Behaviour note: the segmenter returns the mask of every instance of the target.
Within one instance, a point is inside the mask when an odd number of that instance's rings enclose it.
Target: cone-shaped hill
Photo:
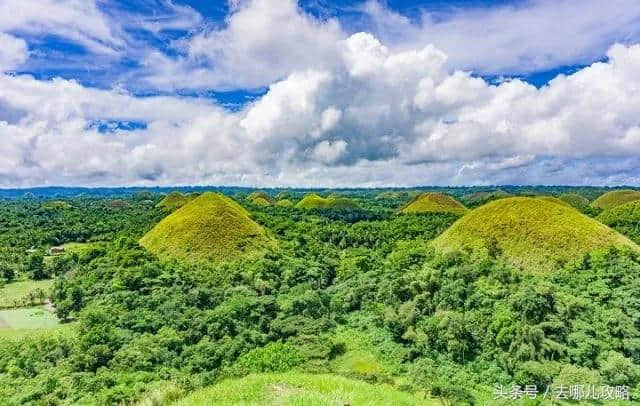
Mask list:
[[[461,215],[465,214],[468,210],[465,206],[450,196],[440,193],[425,193],[416,197],[406,205],[400,209],[400,213],[449,213]]]
[[[247,211],[228,197],[219,194],[208,192],[198,197],[175,211],[160,222],[140,240],[140,244],[159,257],[168,258],[176,258],[192,262],[204,261],[217,262],[224,262],[247,256],[259,255],[265,248],[275,243],[264,229],[250,218]]]
[[[308,194],[294,206],[300,209],[356,209],[360,208],[358,203],[348,198],[342,197],[332,198],[334,197],[324,198],[316,194]]]
[[[565,202],[571,206],[581,211],[587,209],[590,203],[589,199],[579,194],[575,193],[567,193],[559,196],[559,199]]]
[[[622,247],[626,246],[636,250],[640,249],[635,243],[617,232],[569,207],[540,199],[527,197],[516,197],[496,200],[474,210],[457,221],[433,242],[434,247],[442,252],[452,252],[457,251],[468,252],[475,258],[491,255],[501,256],[509,263],[529,271],[542,272],[551,270],[558,265],[580,259],[584,254],[597,249],[612,246]]]
[[[629,202],[604,211],[597,217],[598,220],[607,225],[614,228],[638,242],[640,242],[640,200]]]
[[[592,204],[592,206],[605,210],[633,201],[640,200],[640,192],[635,190],[617,190],[608,192],[597,198]]]
[[[165,196],[157,205],[156,203],[156,208],[164,208],[168,210],[172,211],[181,207],[190,201],[193,197],[183,195],[183,194],[177,191],[174,191]]]
[[[294,205],[292,201],[288,199],[283,199],[276,202],[275,205],[281,207],[293,207]]]
[[[261,191],[255,191],[250,194],[246,199],[253,203],[257,205],[264,206],[270,205],[274,203],[274,201],[272,197],[266,193]]]

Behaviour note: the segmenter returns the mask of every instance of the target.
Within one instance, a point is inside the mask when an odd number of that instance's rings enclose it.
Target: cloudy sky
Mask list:
[[[460,185],[509,184],[640,185],[640,5],[631,0],[581,0],[369,0],[0,0],[0,187],[59,185],[111,186],[124,185],[367,186]]]

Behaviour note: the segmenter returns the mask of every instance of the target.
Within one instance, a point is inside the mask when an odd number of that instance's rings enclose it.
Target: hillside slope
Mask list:
[[[630,240],[617,232],[571,208],[555,203],[536,198],[522,197],[513,197],[494,201],[478,208],[460,219],[435,240],[432,244],[442,252],[469,251],[475,258],[490,254],[500,256],[513,265],[532,271],[548,271],[561,264],[580,259],[584,254],[597,249],[612,246],[626,246],[636,250],[640,248]]]
[[[156,204],[156,208],[164,208],[168,210],[172,211],[181,207],[190,201],[192,199],[189,197],[184,195],[178,191],[174,191],[165,196],[160,202]]]
[[[332,197],[324,198],[316,194],[309,194],[297,203],[295,207],[301,209],[357,209],[360,207],[358,203],[348,198],[342,197]]]
[[[200,390],[175,403],[174,406],[201,406],[218,405],[223,406],[240,405],[317,406],[352,405],[383,406],[392,405],[407,406],[412,405],[433,406],[440,405],[436,401],[422,399],[417,396],[407,393],[398,391],[387,385],[374,385],[333,375],[317,375],[298,373],[284,373],[280,374],[255,374],[239,379],[224,381],[211,387]]]
[[[250,218],[248,212],[234,201],[222,195],[213,193],[205,193],[177,210],[165,218],[140,240],[140,244],[159,257],[177,258],[189,261],[198,261],[207,260],[213,262],[220,262],[232,260],[244,256],[252,256],[260,253],[273,242],[264,229]]]
[[[411,201],[400,210],[401,213],[451,213],[460,215],[465,214],[468,210],[465,206],[450,196],[440,193],[425,193],[418,196]]]
[[[597,198],[592,204],[592,206],[605,210],[633,201],[640,200],[640,192],[633,190],[617,190],[608,192]]]
[[[571,206],[581,211],[584,211],[590,205],[590,201],[585,197],[579,194],[575,193],[566,193],[559,196],[558,198],[563,201],[567,203]]]
[[[597,218],[601,222],[613,228],[637,242],[640,243],[640,200],[637,200],[617,206],[602,212]]]

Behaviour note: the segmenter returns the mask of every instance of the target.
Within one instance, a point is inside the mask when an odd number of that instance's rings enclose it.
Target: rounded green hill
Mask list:
[[[267,206],[271,205],[271,202],[268,200],[262,197],[257,197],[250,201],[254,204],[260,206]]]
[[[581,259],[583,255],[591,251],[610,246],[629,247],[635,250],[640,249],[635,243],[617,232],[571,208],[555,203],[536,198],[524,197],[514,197],[494,201],[478,208],[457,221],[433,242],[434,247],[442,252],[452,252],[457,251],[468,252],[474,257],[481,257],[489,255],[501,256],[506,262],[530,271],[549,271],[562,264]]]
[[[290,372],[275,374],[253,374],[242,378],[226,380],[210,387],[199,390],[176,402],[174,406],[199,406],[218,405],[222,406],[241,405],[279,405],[283,406],[304,405],[358,405],[381,406],[391,405],[416,406],[435,406],[441,403],[405,392],[399,391],[388,385],[376,385],[335,375],[319,374],[310,374]]]
[[[575,193],[567,193],[559,196],[559,199],[565,202],[571,206],[581,211],[583,211],[587,209],[590,203],[589,199],[579,194]]]
[[[168,210],[172,211],[181,207],[190,201],[190,197],[184,195],[178,191],[174,191],[165,196],[157,205],[156,203],[156,208],[164,208]]]
[[[400,212],[405,214],[412,213],[450,213],[460,215],[465,214],[468,210],[465,206],[450,196],[440,193],[424,193],[415,198],[402,208],[401,207]]]
[[[264,206],[273,204],[274,202],[273,198],[268,194],[266,192],[260,191],[254,191],[247,197],[247,201],[248,200],[254,204]]]
[[[592,206],[605,210],[633,201],[640,200],[640,192],[635,190],[614,190],[606,193],[596,199],[592,204]]]
[[[228,197],[219,194],[208,192],[198,197],[175,211],[165,218],[140,240],[140,244],[161,258],[175,258],[193,262],[203,261],[220,262],[230,261],[241,257],[259,255],[274,242],[266,231],[251,219],[247,211]]]
[[[275,205],[281,207],[293,207],[294,205],[292,201],[288,199],[283,199],[276,202]]]
[[[324,198],[316,194],[309,194],[297,203],[295,207],[301,209],[356,209],[360,208],[358,203],[348,198],[343,197],[333,198],[334,197]]]
[[[640,200],[629,202],[604,211],[597,217],[598,220],[607,225],[634,239],[636,242],[640,242]]]

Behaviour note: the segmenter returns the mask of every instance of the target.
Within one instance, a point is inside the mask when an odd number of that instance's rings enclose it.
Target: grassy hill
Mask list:
[[[604,211],[597,217],[598,220],[607,225],[626,235],[638,243],[640,243],[640,200],[629,202]]]
[[[342,197],[332,197],[324,198],[316,194],[309,194],[297,203],[295,207],[301,209],[356,209],[360,208],[358,203],[348,198]]]
[[[640,200],[640,192],[633,190],[615,190],[604,194],[597,198],[592,204],[592,206],[605,210],[633,201]]]
[[[374,385],[364,382],[327,374],[317,375],[298,373],[283,373],[281,374],[255,374],[239,379],[223,381],[211,387],[200,390],[175,403],[174,406],[245,405],[270,405],[287,406],[302,405],[309,406],[360,405],[374,406],[399,405],[414,405],[435,406],[441,404],[433,400],[426,400],[414,395],[396,390],[388,385]]]
[[[544,200],[550,202],[562,205],[568,207],[572,207],[570,204],[556,197],[550,196],[539,196],[538,199]]]
[[[534,271],[548,271],[560,264],[580,259],[585,253],[608,246],[628,246],[634,249],[640,249],[637,245],[617,232],[571,208],[537,198],[521,197],[513,197],[494,201],[478,208],[460,219],[433,242],[434,246],[442,252],[468,251],[474,256],[478,257],[490,254],[502,256],[505,260],[515,266]]]
[[[400,210],[401,213],[438,213],[451,213],[460,215],[465,214],[468,210],[465,206],[450,196],[440,193],[425,193],[418,196],[402,208]]]
[[[585,210],[589,207],[590,201],[585,197],[579,194],[575,193],[566,193],[559,196],[559,199],[565,202],[571,206],[581,211]]]
[[[222,195],[208,192],[198,197],[180,208],[165,218],[140,240],[141,245],[160,257],[177,258],[190,261],[203,261],[222,262],[232,260],[244,256],[252,256],[260,253],[273,242],[265,230],[251,219],[247,211],[231,199]]]
[[[156,208],[164,208],[171,211],[175,210],[181,207],[190,201],[190,197],[184,195],[177,191],[174,191],[165,196],[156,206]]]
[[[276,202],[275,205],[281,207],[293,207],[294,205],[292,201],[288,199],[283,199]]]
[[[256,205],[263,206],[268,206],[272,204],[272,202],[262,197],[256,197],[255,199],[251,200],[252,203]]]
[[[254,204],[263,206],[270,205],[274,203],[274,199],[269,195],[265,192],[259,191],[255,191],[250,194],[247,198],[247,200],[248,200]]]

